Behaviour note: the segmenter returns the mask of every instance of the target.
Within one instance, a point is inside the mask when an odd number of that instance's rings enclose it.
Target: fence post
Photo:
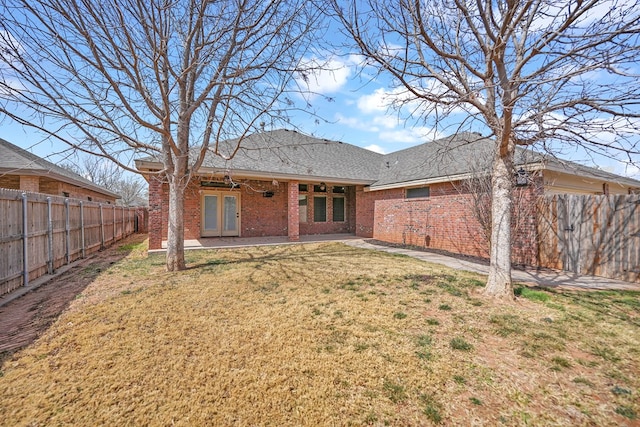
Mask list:
[[[122,227],[121,238],[123,238],[126,236],[125,223],[125,208],[123,205],[122,210]]]
[[[86,258],[85,245],[85,234],[84,213],[84,206],[83,201],[80,201],[80,217],[81,239],[81,254],[82,258]]]
[[[48,243],[48,267],[47,265],[48,274],[53,274],[54,270],[54,265],[53,242],[53,231],[52,210],[52,206],[51,197],[47,197],[47,219],[48,223],[47,227]]]
[[[22,232],[23,236],[23,286],[28,286],[29,282],[29,274],[28,251],[28,216],[27,212],[28,204],[27,196],[26,192],[22,192],[22,206],[23,214],[22,216],[23,228]]]
[[[70,215],[69,200],[67,197],[64,202],[65,210],[65,260],[66,264],[70,264]]]
[[[116,208],[114,204],[112,209],[113,213],[113,242],[111,243],[115,243],[116,241]]]
[[[99,213],[100,221],[101,229],[100,227],[101,235],[101,250],[104,250],[105,246],[104,224],[103,210],[103,207],[102,202],[99,206]]]

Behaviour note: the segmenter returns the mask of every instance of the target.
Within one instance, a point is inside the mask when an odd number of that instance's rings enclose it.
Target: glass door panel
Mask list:
[[[204,195],[203,200],[203,227],[202,232],[203,236],[212,236],[219,235],[219,216],[218,195]]]
[[[225,195],[223,198],[224,207],[223,205],[223,235],[228,236],[238,236],[238,220],[237,197],[234,195]]]

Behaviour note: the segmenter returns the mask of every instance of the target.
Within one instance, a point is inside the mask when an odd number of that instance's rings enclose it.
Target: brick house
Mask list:
[[[77,174],[39,157],[5,140],[0,138],[0,188],[4,188],[29,192],[40,193],[108,204],[114,204],[120,196],[99,186]]]
[[[294,131],[278,130],[253,134],[243,140],[240,148],[229,161],[210,153],[190,183],[185,196],[185,240],[221,236],[285,236],[296,242],[300,235],[346,233],[390,242],[423,246],[476,256],[487,256],[487,246],[480,223],[473,213],[474,189],[463,184],[471,179],[486,175],[490,162],[491,140],[472,133],[465,133],[384,155],[344,143],[315,138]],[[527,185],[517,188],[517,197],[524,202],[516,213],[520,219],[515,230],[513,250],[514,262],[535,266],[536,239],[535,200],[539,195],[557,192],[626,194],[640,189],[640,182],[569,162],[561,162],[519,147],[516,157],[516,170]],[[136,168],[147,175],[149,183],[149,248],[158,250],[167,235],[168,186],[150,173],[160,170],[161,164],[152,158],[136,160]],[[222,144],[221,153],[229,157],[238,142],[232,139]]]

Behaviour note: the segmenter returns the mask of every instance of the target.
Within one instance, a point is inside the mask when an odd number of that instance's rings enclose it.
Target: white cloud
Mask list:
[[[362,148],[364,148],[377,153],[382,154],[386,154],[386,150],[378,145],[374,144],[369,145]]]
[[[386,129],[394,129],[399,125],[399,121],[396,115],[391,113],[374,117],[372,121],[374,124],[379,125]]]
[[[377,88],[373,93],[366,95],[361,96],[357,101],[357,106],[360,111],[366,114],[377,113],[382,112],[386,112],[391,104],[390,94],[383,88]]]
[[[348,82],[351,75],[351,63],[348,61],[342,61],[334,58],[326,60],[322,60],[317,58],[312,58],[305,61],[302,65],[309,68],[308,72],[296,78],[298,84],[309,92],[308,97],[312,97],[315,95],[325,95],[337,92],[343,88]]]
[[[347,117],[340,113],[336,113],[335,116],[336,124],[346,126],[353,129],[370,132],[378,132],[379,128],[364,120],[358,117]]]
[[[624,176],[636,179],[640,179],[640,164],[637,165],[619,161],[616,168],[615,173]]]
[[[393,143],[418,144],[430,141],[442,137],[440,133],[431,128],[425,127],[413,127],[411,128],[405,128],[397,130],[380,132],[379,139],[382,141]]]
[[[379,88],[368,94],[360,96],[357,101],[357,106],[360,112],[364,114],[389,113],[384,115],[389,117],[392,111],[400,109],[399,116],[425,117],[435,115],[442,117],[455,114],[473,114],[477,112],[474,108],[467,104],[454,104],[447,106],[426,101],[425,98],[436,95],[442,100],[449,98],[450,102],[456,99],[448,95],[448,89],[442,84],[434,79],[430,79],[429,81],[420,83],[420,86],[415,87],[416,92],[425,94],[424,98],[417,97],[415,94],[402,87],[397,87],[391,90],[383,88]],[[391,121],[385,120],[381,124],[389,125]]]
[[[380,88],[376,89],[374,92],[360,97],[357,102],[358,109],[362,112],[366,114],[385,112],[389,111],[391,106],[396,105],[419,105],[420,101],[415,99],[415,96],[402,87],[398,87],[391,90]]]

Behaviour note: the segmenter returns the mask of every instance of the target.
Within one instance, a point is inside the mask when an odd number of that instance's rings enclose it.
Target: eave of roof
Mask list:
[[[121,198],[119,194],[114,193],[101,187],[73,172],[65,169],[11,143],[1,138],[0,139],[0,152],[4,158],[4,161],[8,163],[7,158],[10,157],[9,167],[2,166],[3,160],[0,160],[0,174],[11,175],[45,176],[54,179],[85,189],[116,199]]]
[[[232,177],[236,178],[260,180],[273,180],[290,181],[294,180],[303,182],[307,181],[331,183],[338,184],[363,185],[369,185],[376,181],[368,180],[338,177],[334,176],[308,175],[296,174],[274,173],[275,172],[263,173],[250,170],[232,169]],[[201,176],[214,175],[224,176],[227,170],[220,168],[203,168],[199,168],[197,175]]]
[[[640,181],[635,179],[622,176],[599,169],[589,167],[571,162],[561,162],[556,159],[552,159],[545,163],[545,170],[588,178],[613,182],[636,189],[640,189]]]
[[[219,144],[219,154],[209,149],[201,167],[197,170],[197,175],[208,175],[227,172],[234,177],[252,179],[271,179],[307,181],[319,181],[359,185],[369,185],[376,181],[382,155],[350,144],[318,138],[293,131],[281,129],[273,131],[261,132],[247,136],[242,141],[234,140],[224,141]],[[161,162],[153,158],[136,159],[136,167],[142,171],[156,171],[162,168]],[[234,156],[230,155],[239,143],[240,147]]]
[[[375,191],[433,184],[467,179],[489,171],[494,141],[475,133],[462,133],[383,155],[348,144],[320,139],[293,131],[277,130],[250,135],[242,141],[241,148],[233,159],[227,160],[210,152],[198,172],[202,176],[228,173],[237,178],[277,180],[319,181],[368,186],[366,191]],[[635,188],[640,188],[640,181],[562,160],[533,151],[518,146],[514,164],[527,170],[547,170],[618,183]],[[160,170],[162,166],[160,162],[150,158],[136,160],[136,167],[142,171]],[[223,142],[230,147],[236,147],[237,139]]]

